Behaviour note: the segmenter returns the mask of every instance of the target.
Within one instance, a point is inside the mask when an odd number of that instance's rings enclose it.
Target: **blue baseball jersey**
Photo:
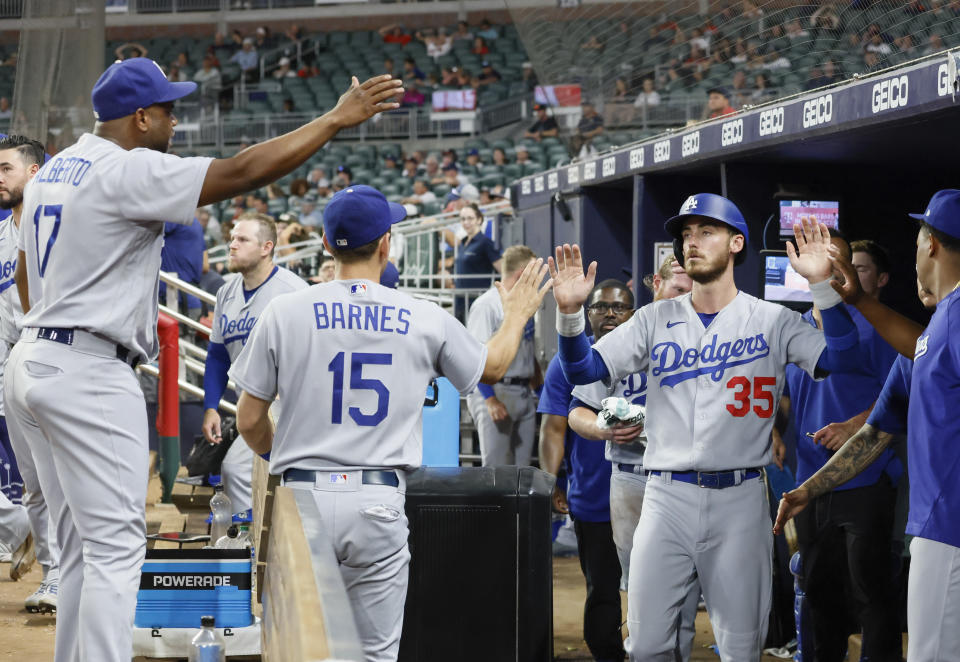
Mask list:
[[[602,382],[575,386],[573,391],[575,406],[586,406],[598,412],[602,408],[602,400],[608,397],[621,397],[636,405],[646,405],[646,397],[647,377],[646,373],[636,373],[622,378],[608,387]],[[643,434],[631,443],[620,444],[606,441],[605,456],[611,462],[636,465],[643,465],[646,436]]]
[[[918,340],[914,357],[908,416],[908,468],[910,472],[910,510],[906,530],[908,534],[960,547],[960,482],[957,475],[960,470],[960,418],[956,415],[960,408],[960,338],[957,333],[960,323],[960,290],[955,289],[940,301],[928,327]]]
[[[611,464],[604,456],[605,443],[586,439],[577,434],[567,426],[565,438],[565,455],[568,476],[567,499],[573,517],[582,521],[599,522],[610,522],[609,492],[611,472]],[[567,417],[571,407],[573,386],[566,380],[560,365],[559,356],[554,356],[545,373],[543,390],[537,409],[539,413]]]
[[[883,388],[878,398],[875,406],[868,418],[867,423],[880,430],[893,434],[905,434],[907,430],[907,423],[913,361],[899,354],[896,359],[888,374]]]
[[[891,366],[897,355],[896,351],[880,337],[869,322],[853,306],[846,306],[858,330],[859,345],[851,350],[858,353],[860,371],[855,373],[833,373],[826,380],[816,381],[795,365],[787,365],[784,395],[790,398],[796,433],[797,463],[797,485],[801,484],[820,469],[835,453],[814,442],[806,433],[814,433],[829,423],[845,421],[869,408],[877,400]],[[895,482],[902,473],[902,466],[891,448],[887,448],[874,462],[852,480],[835,489],[842,490],[876,484],[885,470]],[[802,316],[811,326],[816,327],[811,310]]]
[[[165,222],[164,231],[164,242],[161,254],[161,271],[176,273],[179,279],[195,285],[199,284],[202,275],[203,257],[206,247],[203,228],[195,217],[192,224],[187,225]],[[201,308],[201,303],[199,299],[191,295],[185,295],[188,308]],[[161,282],[159,286],[160,301],[164,304],[166,297],[166,284]]]

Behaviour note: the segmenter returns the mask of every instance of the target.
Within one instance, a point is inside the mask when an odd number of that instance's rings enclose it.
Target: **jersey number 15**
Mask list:
[[[350,372],[350,390],[373,390],[377,395],[377,410],[371,414],[364,414],[359,407],[350,407],[347,412],[356,424],[362,426],[375,426],[385,419],[388,413],[390,393],[385,384],[378,379],[364,379],[362,373],[364,365],[392,365],[392,355],[384,353],[369,353],[353,352],[349,356]],[[341,425],[343,417],[343,398],[345,371],[347,361],[345,352],[339,352],[328,366],[328,371],[333,372],[333,397],[331,409],[331,423]]]

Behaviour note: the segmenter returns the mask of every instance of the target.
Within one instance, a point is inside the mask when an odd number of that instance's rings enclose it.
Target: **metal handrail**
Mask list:
[[[204,397],[204,390],[183,380],[178,380],[178,386],[181,391],[200,398]],[[159,370],[156,366],[149,364],[141,364],[136,368],[140,372],[159,378]],[[222,400],[219,404],[219,409],[229,414],[236,415],[236,406],[231,403]]]

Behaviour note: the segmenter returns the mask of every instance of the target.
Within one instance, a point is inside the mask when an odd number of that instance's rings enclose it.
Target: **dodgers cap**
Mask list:
[[[95,116],[98,121],[106,122],[133,114],[138,108],[146,108],[154,104],[171,102],[188,95],[197,89],[197,84],[193,82],[170,82],[158,64],[150,58],[132,58],[111,64],[94,85],[91,96]]]
[[[389,231],[392,224],[401,221],[406,217],[406,211],[402,205],[388,201],[380,191],[367,185],[352,185],[334,194],[326,206],[323,215],[323,226],[330,245],[336,249],[354,249],[369,243]]]
[[[960,239],[960,190],[954,189],[945,189],[935,193],[929,202],[926,211],[921,214],[908,214],[913,218],[923,222],[939,231],[952,237]]]
[[[749,233],[746,221],[740,211],[733,202],[719,195],[708,193],[700,193],[688,197],[683,204],[678,214],[667,221],[664,227],[669,234],[676,239],[680,239],[684,220],[696,216],[709,218],[725,224],[744,235],[745,239],[749,242]]]

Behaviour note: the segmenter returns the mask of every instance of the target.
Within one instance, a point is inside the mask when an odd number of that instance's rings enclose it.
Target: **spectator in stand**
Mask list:
[[[746,43],[742,38],[738,38],[733,49],[733,54],[729,61],[736,65],[742,65],[748,63],[748,48]]]
[[[204,233],[205,244],[208,248],[217,244],[220,240],[221,235],[219,220],[213,215],[210,206],[198,208],[196,213],[196,217],[202,228]]]
[[[475,173],[478,166],[482,165],[479,153],[479,150],[475,148],[471,148],[467,154],[466,164],[472,169],[471,172]]]
[[[243,40],[241,50],[237,51],[230,59],[230,62],[235,63],[239,66],[242,72],[247,76],[248,80],[252,79],[258,68],[259,60],[258,54],[254,46],[254,40],[248,37]]]
[[[275,40],[270,30],[267,26],[260,26],[256,28],[255,35],[255,47],[259,50],[264,51],[272,49],[275,45]]]
[[[403,168],[401,172],[401,177],[412,179],[416,178],[418,173],[418,165],[416,159],[412,156],[405,159]]]
[[[866,71],[873,71],[879,68],[880,64],[880,59],[876,52],[865,52],[863,55],[863,65]]]
[[[458,82],[457,78],[458,68],[454,66],[455,67],[443,67],[441,70],[440,84],[445,87],[458,87]]]
[[[842,25],[840,16],[833,2],[825,2],[810,16],[810,25],[811,27],[829,32],[839,36],[842,29]]]
[[[925,56],[941,52],[946,49],[940,35],[935,33],[930,35],[927,45],[920,53]]]
[[[280,214],[286,212],[287,197],[281,186],[276,183],[271,183],[266,188],[267,195],[266,208],[269,215],[275,218]]]
[[[324,207],[332,196],[331,184],[329,180],[324,179],[319,182],[318,183],[316,191],[317,195],[318,205],[323,205]]]
[[[416,34],[417,39],[425,43],[427,55],[437,61],[441,57],[448,54],[452,50],[453,41],[451,37],[447,35],[445,29],[441,27],[437,31],[435,35],[425,35],[418,31]]]
[[[404,89],[404,94],[401,100],[401,105],[404,107],[422,107],[426,100],[426,95],[419,89],[418,81],[413,80],[406,83]]]
[[[521,80],[524,84],[528,92],[532,92],[539,83],[538,78],[533,68],[532,63],[528,62],[523,62],[522,69]]]
[[[542,104],[534,104],[534,110],[536,114],[537,121],[525,132],[524,137],[533,139],[539,142],[544,138],[549,137],[557,137],[559,132],[559,127],[554,117],[548,115],[546,106]]]
[[[485,288],[491,284],[491,275],[499,272],[501,264],[501,255],[491,240],[483,233],[484,218],[478,205],[474,202],[468,202],[461,207],[459,215],[463,234],[454,263],[455,287],[464,289]],[[455,300],[455,316],[463,322],[466,313],[476,296],[458,296]],[[482,275],[472,277],[469,275]]]
[[[474,55],[484,56],[490,53],[489,48],[485,39],[481,36],[475,37],[473,47],[471,51]]]
[[[322,215],[317,206],[318,195],[314,192],[309,192],[301,199],[299,224],[318,230],[322,228]]]
[[[292,24],[285,30],[284,34],[287,39],[294,44],[299,43],[303,37],[303,30],[297,23]]]
[[[605,45],[602,41],[600,41],[596,34],[592,34],[589,39],[580,45],[581,50],[600,52],[604,51]]]
[[[730,93],[726,88],[720,87],[713,87],[708,90],[708,98],[705,110],[706,114],[705,119],[713,119],[729,115],[735,114],[736,110],[730,105]]]
[[[578,123],[576,132],[572,140],[573,153],[578,154],[596,153],[596,148],[591,144],[596,137],[604,132],[603,118],[598,113],[593,103],[589,101],[582,102],[582,116]]]
[[[756,32],[761,34],[764,30],[764,10],[758,7],[755,3],[750,0],[742,0],[741,7],[741,17],[744,19],[755,22]]]
[[[304,196],[310,191],[310,185],[307,179],[303,178],[298,178],[290,181],[290,195],[287,201],[287,208],[291,210],[299,210]]]
[[[268,214],[268,210],[266,201],[260,193],[251,193],[247,195],[245,202],[245,206],[247,210],[251,210],[266,215]]]
[[[13,114],[9,99],[6,97],[0,97],[0,119],[10,119]]]
[[[633,118],[633,106],[629,99],[629,93],[625,79],[619,76],[614,83],[614,88],[607,100],[605,107],[605,112],[606,116],[605,121],[607,125],[616,126],[630,123]]]
[[[171,82],[183,82],[187,80],[186,74],[179,67],[175,62],[169,65],[167,73],[167,80]]]
[[[481,22],[480,29],[476,32],[476,36],[480,37],[487,41],[489,41],[497,39],[499,35],[496,29],[491,24],[488,19],[484,18]]]
[[[115,50],[115,55],[118,60],[124,60],[139,57],[146,57],[148,52],[147,48],[136,42],[128,42],[118,46]]]
[[[879,56],[886,56],[892,54],[892,48],[889,43],[885,42],[881,33],[877,32],[872,34],[869,40],[864,47],[865,52],[875,53]]]
[[[313,78],[321,75],[322,73],[317,65],[313,54],[306,54],[303,59],[303,65],[297,72],[297,76],[300,78]]]
[[[321,166],[314,166],[309,173],[306,179],[311,189],[315,189],[322,186],[329,187],[329,181],[326,176],[326,170]]]
[[[704,34],[704,31],[700,28],[693,28],[691,32],[690,41],[689,40],[690,45],[709,55],[710,51],[710,37]]]
[[[401,200],[401,204],[412,204],[422,206],[426,204],[437,203],[437,197],[429,188],[426,181],[422,179],[416,179],[413,185],[413,194]]]
[[[799,19],[795,19],[788,22],[785,27],[785,33],[787,38],[794,43],[798,43],[803,40],[809,39],[810,35],[808,31],[803,29],[802,25]]]
[[[291,69],[291,59],[285,56],[280,58],[278,68],[273,72],[272,76],[277,79],[290,78],[297,77],[297,72]]]
[[[402,46],[406,46],[410,43],[412,39],[411,35],[407,34],[399,24],[390,24],[379,29],[379,33],[385,43],[396,43]]]
[[[515,152],[515,163],[518,165],[524,165],[530,162],[529,153],[527,148],[525,144],[517,145]]]
[[[710,60],[711,64],[725,64],[730,61],[734,53],[733,46],[730,40],[726,37],[720,37],[712,46],[710,53]]]
[[[384,162],[383,167],[384,169],[394,171],[399,170],[399,166],[398,162],[399,158],[398,156],[392,153],[385,153],[383,157]]]
[[[478,83],[480,86],[484,86],[500,82],[502,78],[500,73],[495,70],[489,61],[484,60],[482,63],[482,68],[481,73],[478,79]]]
[[[193,79],[198,85],[200,89],[201,97],[206,105],[215,102],[219,96],[222,84],[222,79],[220,71],[215,65],[215,58],[208,54],[203,59],[201,68],[194,74]]]
[[[458,22],[457,29],[452,36],[452,40],[473,40],[474,36],[472,32],[470,32],[468,23],[462,20]]]
[[[754,78],[754,88],[751,97],[752,103],[760,103],[771,98],[775,94],[770,88],[770,82],[766,74],[762,73],[757,73]]]
[[[471,87],[472,78],[470,75],[469,71],[464,68],[455,68],[456,74],[456,86],[462,89]]]
[[[634,101],[635,108],[641,108],[655,106],[659,105],[661,101],[660,95],[654,87],[654,81],[652,77],[647,77],[643,79],[641,90]]]
[[[419,83],[425,81],[426,77],[422,70],[417,67],[415,60],[411,57],[407,57],[404,61],[404,69],[402,77],[405,83]]]
[[[894,39],[894,45],[899,53],[912,58],[918,50],[917,46],[912,35],[908,34]]]
[[[818,67],[812,67],[808,74],[808,79],[804,86],[804,90],[807,91],[817,89],[826,85],[825,79],[822,70]]]
[[[492,155],[492,162],[494,165],[503,166],[508,164],[508,160],[505,152],[502,148],[498,147],[493,150]],[[518,149],[522,147],[526,152],[526,148],[519,144]]]
[[[824,80],[828,82],[825,84],[831,84],[837,82],[841,79],[840,73],[839,73],[833,60],[827,60],[823,66],[823,74]]]
[[[344,183],[344,186],[350,186],[353,182],[353,178],[352,171],[349,166],[345,165],[340,165],[337,170],[338,178],[342,179]]]
[[[740,108],[749,103],[751,98],[752,92],[748,85],[745,72],[741,69],[737,69],[734,73],[729,91],[731,95],[729,101],[734,108]]]
[[[469,179],[460,173],[458,166],[454,163],[450,163],[442,167],[443,179],[443,183],[452,189],[469,183]]]
[[[772,51],[765,57],[765,61],[763,68],[767,70],[778,70],[789,69],[791,66],[790,60],[782,54]]]
[[[435,156],[431,155],[426,158],[424,164],[424,168],[423,172],[424,178],[428,180],[431,186],[443,183],[444,179],[443,173],[441,172],[438,159]]]
[[[392,76],[396,76],[395,69],[395,65],[393,59],[390,57],[385,57],[383,65],[383,73],[388,74]]]

